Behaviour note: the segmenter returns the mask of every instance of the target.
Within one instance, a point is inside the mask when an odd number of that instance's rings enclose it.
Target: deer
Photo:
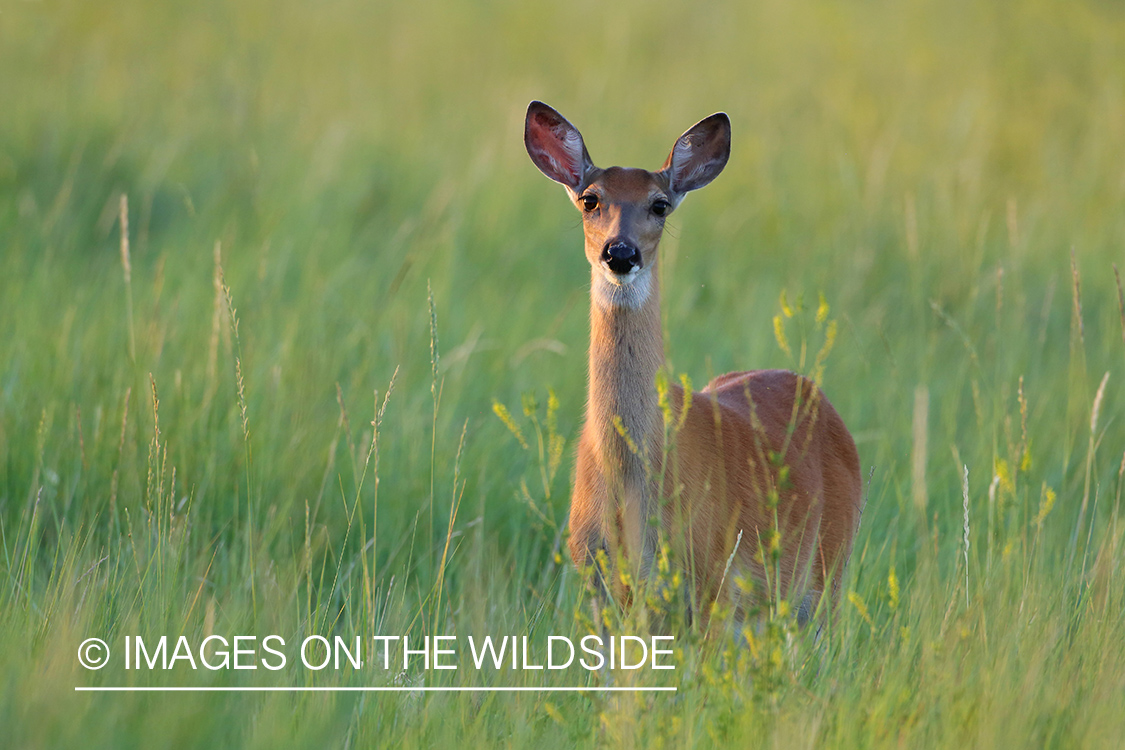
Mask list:
[[[696,393],[667,379],[660,300],[659,245],[667,220],[688,193],[707,186],[724,168],[730,156],[731,124],[726,113],[711,114],[680,135],[660,170],[594,166],[579,130],[549,105],[533,100],[526,113],[524,140],[530,159],[544,175],[563,185],[582,218],[585,254],[591,270],[588,396],[578,446],[568,523],[570,556],[578,569],[587,573],[600,602],[609,599],[628,607],[634,588],[648,581],[657,555],[669,549],[684,572],[689,626],[694,609],[703,623],[719,600],[742,612],[771,592],[794,602],[799,625],[836,604],[862,511],[862,482],[856,445],[845,424],[814,381],[791,371],[772,369],[721,374]],[[727,576],[750,585],[721,587]],[[830,594],[829,607],[820,606],[826,590]]]

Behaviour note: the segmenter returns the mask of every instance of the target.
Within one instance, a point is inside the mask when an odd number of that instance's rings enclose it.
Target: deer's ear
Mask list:
[[[548,177],[562,184],[572,191],[576,191],[581,187],[584,176],[594,168],[579,131],[555,110],[542,102],[534,101],[529,105],[526,117],[524,138],[527,151],[534,164]]]
[[[703,119],[678,138],[665,163],[663,170],[668,176],[671,190],[680,195],[703,187],[712,181],[723,169],[729,158],[730,152],[731,126],[728,115],[720,112]]]

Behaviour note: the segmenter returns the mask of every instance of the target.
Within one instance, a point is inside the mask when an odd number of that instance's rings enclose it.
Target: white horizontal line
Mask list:
[[[587,687],[573,686],[551,687],[467,686],[433,687],[379,686],[300,687],[286,686],[212,687],[208,686],[133,687],[129,686],[114,686],[92,687],[77,686],[73,689],[77,692],[675,692],[679,689],[674,686],[641,686]]]

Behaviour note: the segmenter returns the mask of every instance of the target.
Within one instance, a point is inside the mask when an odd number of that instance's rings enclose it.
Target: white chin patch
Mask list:
[[[648,268],[635,268],[628,274],[620,276],[600,267],[594,277],[594,282],[592,292],[595,300],[602,308],[620,308],[634,310],[643,306],[651,294],[652,277]]]
[[[633,267],[628,274],[622,275],[617,274],[610,271],[603,266],[602,271],[607,281],[617,286],[625,287],[630,285],[636,281],[643,269],[637,266]]]

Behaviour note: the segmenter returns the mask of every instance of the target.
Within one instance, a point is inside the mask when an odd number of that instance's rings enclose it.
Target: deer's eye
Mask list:
[[[597,196],[593,194],[584,194],[580,199],[584,211],[589,212],[595,210],[598,206],[599,201]]]
[[[670,209],[672,205],[667,201],[662,199],[658,199],[652,204],[651,209],[652,213],[659,217],[664,217]]]

